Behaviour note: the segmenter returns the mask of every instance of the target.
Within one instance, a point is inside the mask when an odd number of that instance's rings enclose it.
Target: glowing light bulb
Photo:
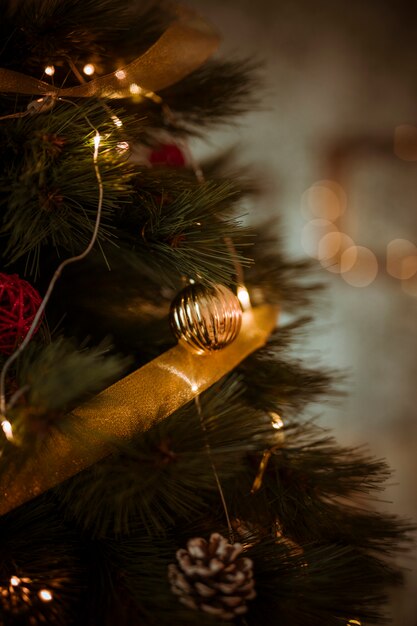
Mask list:
[[[191,389],[194,393],[198,392],[198,385],[194,383],[193,385],[192,383]]]
[[[115,115],[112,115],[111,118],[112,119],[115,126],[119,127],[123,126],[123,124],[122,120]]]
[[[97,133],[94,138],[94,143],[95,151],[97,152],[100,145],[101,140],[101,136]]]
[[[83,68],[83,73],[89,76],[93,75],[95,72],[95,66],[91,63],[87,63]]]
[[[117,70],[115,73],[116,78],[119,80],[124,80],[126,77],[126,73],[125,71],[121,69],[122,70]]]
[[[13,441],[14,437],[11,423],[8,420],[4,420],[1,422],[1,426],[6,437],[9,441]]]
[[[46,66],[44,70],[45,74],[49,76],[53,76],[55,73],[55,67],[51,65],[52,66]]]
[[[240,303],[244,311],[252,307],[251,306],[251,305],[249,293],[246,287],[240,284],[237,290],[237,296]]]
[[[52,601],[53,597],[53,596],[50,590],[46,589],[43,589],[39,591],[38,595],[40,599],[44,602],[48,602]]]
[[[137,95],[141,93],[142,91],[141,87],[135,83],[133,83],[129,85],[129,90],[132,95]]]
[[[284,423],[281,417],[276,413],[271,411],[270,415],[272,422],[272,427],[277,430],[282,430],[280,429],[284,428]]]
[[[15,587],[19,585],[21,581],[20,580],[17,576],[12,576],[10,579],[10,584],[14,587]]]
[[[124,152],[128,150],[129,150],[130,146],[128,142],[120,142],[117,144],[117,148],[119,152]]]

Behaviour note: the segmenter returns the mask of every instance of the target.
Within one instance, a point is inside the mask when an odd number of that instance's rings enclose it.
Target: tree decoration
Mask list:
[[[166,29],[158,40],[142,55],[127,65],[120,67],[115,71],[75,87],[60,88],[19,72],[0,67],[0,91],[10,93],[45,95],[59,97],[89,98],[94,97],[121,98],[146,96],[154,96],[153,92],[167,88],[187,76],[202,65],[216,51],[220,40],[218,35],[210,25],[189,9],[176,7],[177,18]]]
[[[229,345],[235,340],[239,333],[242,321],[242,309],[238,299],[231,290],[222,285],[207,286],[200,284],[191,284],[180,292],[172,302],[170,314],[171,327],[177,339],[182,341],[191,349],[200,354],[220,350]]]
[[[0,230],[4,273],[32,275],[33,288],[45,295],[34,317],[26,294],[3,283],[0,300],[6,351],[0,373],[0,555],[0,626],[195,625],[231,621],[252,626],[370,625],[383,622],[388,588],[401,582],[401,570],[390,556],[405,545],[411,524],[363,504],[366,497],[372,505],[389,473],[385,464],[354,449],[344,449],[301,415],[302,409],[331,391],[332,375],[319,367],[304,365],[294,358],[292,342],[305,327],[299,318],[276,330],[279,308],[304,318],[315,288],[307,277],[308,263],[286,259],[269,226],[257,228],[256,243],[244,254],[251,231],[242,220],[261,186],[244,167],[236,169],[231,154],[212,155],[200,168],[187,144],[194,135],[208,141],[205,131],[251,109],[261,93],[252,62],[209,59],[220,41],[215,31],[198,16],[167,1],[99,0],[3,0],[0,21],[0,100]],[[167,312],[183,276],[198,280],[175,298],[170,317],[179,344],[173,345]],[[47,342],[31,337],[45,309],[51,336]],[[34,319],[26,336],[18,321]],[[227,525],[229,542],[215,531]],[[11,311],[18,312],[10,338]],[[234,283],[238,299],[224,286]],[[159,144],[163,154],[148,156]]]
[[[168,417],[175,411],[201,394],[233,369],[251,353],[265,345],[277,323],[278,308],[264,304],[244,312],[241,331],[235,341],[221,351],[215,350],[203,356],[186,349],[182,342],[131,374],[112,385],[93,398],[71,411],[71,417],[79,420],[83,425],[83,436],[81,441],[79,434],[54,433],[53,444],[34,456],[17,473],[13,468],[0,476],[0,516],[90,466],[112,452],[111,440],[126,441],[134,436],[145,432]]]
[[[34,319],[42,300],[38,292],[25,280],[20,278],[17,274],[9,275],[4,273],[0,273],[0,352],[6,355],[11,355],[19,344],[25,337]]]
[[[178,597],[179,601],[190,609],[199,610],[225,621],[230,621],[248,612],[247,602],[256,598],[255,581],[253,575],[253,563],[251,559],[240,556],[245,548],[239,543],[230,544],[222,535],[213,532],[208,542],[202,538],[188,540],[186,549],[181,549],[176,553],[178,565],[174,564],[169,565],[168,574],[172,591]]]
[[[177,144],[162,144],[150,152],[149,159],[150,164],[154,166],[164,166],[176,168],[181,168],[185,166],[186,162],[185,156]]]

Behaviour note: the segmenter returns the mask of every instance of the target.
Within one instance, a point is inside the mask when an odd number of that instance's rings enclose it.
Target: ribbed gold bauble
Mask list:
[[[178,340],[182,340],[192,351],[200,353],[209,352],[220,350],[231,344],[239,334],[242,321],[242,310],[237,296],[229,289],[222,285],[207,286],[200,284],[193,284],[188,286],[179,293],[172,302],[170,313],[170,319],[171,327]]]

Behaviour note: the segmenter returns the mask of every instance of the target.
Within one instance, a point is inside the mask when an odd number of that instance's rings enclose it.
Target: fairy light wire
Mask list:
[[[221,500],[227,524],[228,528],[230,543],[234,544],[234,534],[224,492],[221,483],[213,457],[212,450],[210,444],[207,430],[201,404],[200,395],[197,395],[194,399],[200,421],[201,427],[203,433],[206,452],[209,459]]]
[[[5,417],[7,408],[5,388],[6,375],[10,367],[19,357],[31,340],[49,301],[57,281],[65,267],[83,260],[87,257],[93,248],[97,240],[99,229],[101,223],[104,193],[103,182],[98,162],[99,150],[101,139],[99,132],[96,128],[92,126],[91,122],[86,118],[89,124],[95,131],[94,141],[93,164],[99,192],[96,217],[95,223],[92,235],[89,243],[83,252],[65,260],[58,266],[50,282],[45,295],[26,336],[18,348],[6,361],[2,369],[0,377],[0,415]],[[75,107],[80,108],[76,104],[71,102]],[[7,421],[5,418],[1,424]]]

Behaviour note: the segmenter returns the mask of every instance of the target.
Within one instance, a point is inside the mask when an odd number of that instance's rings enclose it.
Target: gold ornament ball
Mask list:
[[[222,285],[207,286],[200,284],[192,284],[181,291],[172,302],[170,313],[170,319],[171,327],[178,340],[182,340],[189,349],[200,354],[220,350],[231,344],[238,336],[242,321],[242,311],[240,303],[236,295],[228,288]]]

